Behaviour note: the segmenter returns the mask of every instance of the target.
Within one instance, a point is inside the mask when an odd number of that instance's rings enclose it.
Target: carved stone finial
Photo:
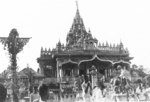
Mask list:
[[[48,51],[51,52],[51,51],[50,47]]]
[[[88,32],[91,33],[90,27]]]
[[[107,41],[106,40],[106,45],[108,48],[109,45]]]
[[[110,44],[110,48],[112,48],[112,44]]]
[[[78,1],[76,1],[77,11],[78,9]]]
[[[43,51],[43,47],[41,47],[41,53]]]
[[[47,51],[47,48],[45,48],[45,51]]]
[[[105,46],[103,42],[102,45],[103,48]]]
[[[101,43],[99,41],[99,47],[101,47]]]
[[[27,62],[27,68],[29,68],[29,64]]]
[[[11,30],[9,34],[9,37],[15,37],[15,38],[19,36],[19,32],[18,34],[17,29],[15,29],[15,28]]]
[[[114,49],[116,47],[114,43],[113,46]]]

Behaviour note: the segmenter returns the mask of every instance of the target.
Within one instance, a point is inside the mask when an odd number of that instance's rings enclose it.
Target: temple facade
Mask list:
[[[81,18],[80,14],[78,7],[70,29],[67,35],[66,40],[66,44],[61,43],[60,41],[56,44],[56,48],[51,49],[41,48],[41,54],[39,58],[37,58],[37,62],[39,63],[40,69],[40,73],[45,75],[47,78],[47,82],[50,84],[59,84],[62,88],[65,87],[71,88],[77,77],[81,75],[87,75],[92,67],[94,65],[98,72],[104,76],[106,81],[109,79],[112,74],[112,73],[117,67],[119,64],[122,68],[123,67],[129,68],[130,64],[130,60],[134,58],[129,56],[129,52],[127,48],[124,48],[124,44],[120,41],[117,45],[113,44],[109,44],[108,42],[104,43],[99,42],[97,39],[92,36],[92,31],[91,33],[90,29],[87,31],[84,24],[82,17]]]

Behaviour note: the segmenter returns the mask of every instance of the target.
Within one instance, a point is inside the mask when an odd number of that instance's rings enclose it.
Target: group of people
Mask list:
[[[34,92],[30,94],[30,102],[53,102],[54,98],[54,93],[49,89],[48,85],[44,84],[42,84],[39,88],[35,86],[33,91]]]
[[[118,102],[119,98],[117,95],[122,94],[126,95],[126,97],[127,101],[134,102],[135,102],[135,96],[138,100],[140,96],[141,92],[147,89],[144,89],[142,82],[138,83],[136,88],[131,85],[132,84],[131,80],[127,77],[121,74],[118,76],[112,77],[110,82],[110,86],[105,86],[104,83],[103,76],[97,79],[96,86],[92,87],[92,84],[91,75],[89,74],[85,76],[83,75],[82,74],[74,84],[74,90],[76,93],[76,102],[108,102],[107,98],[108,99],[112,99],[111,102],[112,102],[114,98],[114,101]],[[54,102],[54,94],[49,88],[49,86],[43,83],[39,87],[35,86],[34,85],[33,90],[30,94],[30,102]],[[0,84],[0,102],[4,102],[6,99],[7,94],[7,90],[4,86]],[[147,98],[149,97],[147,93],[150,92],[150,88],[149,87],[149,91],[145,91],[145,97]],[[115,99],[113,96],[113,95],[115,96],[116,95]]]
[[[129,71],[125,68],[120,68],[122,69],[117,69],[118,73],[119,72],[121,73],[116,76],[111,77],[110,86],[104,86],[102,78],[98,80],[100,80],[101,81],[97,81],[96,87],[95,85],[94,88],[91,88],[91,81],[86,79],[84,76],[79,77],[78,81],[75,83],[77,87],[78,91],[76,92],[78,93],[76,98],[77,100],[77,102],[100,102],[97,100],[101,100],[101,102],[109,102],[108,101],[108,100],[106,101],[106,97],[109,97],[111,99],[117,102],[118,102],[118,100],[130,101],[131,102],[136,102],[140,100],[149,100],[149,98],[150,88],[145,88],[145,86],[143,82],[142,81],[139,83],[137,82],[135,83],[131,81],[131,77]],[[145,98],[140,98],[143,97]],[[87,96],[89,97],[86,97]]]
[[[103,83],[103,77],[100,78],[102,79],[97,80],[96,86],[94,87],[92,87],[92,83],[91,80],[90,75],[84,76],[85,75],[81,75],[77,81],[75,82],[76,94],[77,92],[76,98],[76,102],[99,102],[100,99],[102,101],[100,102],[104,102],[105,93],[104,89],[105,91],[105,87]]]
[[[48,85],[44,84],[40,85],[39,87],[35,86],[33,88],[33,92],[31,93],[29,98],[29,102],[53,102],[54,98],[53,96],[54,96],[52,91],[49,89]],[[10,100],[7,100],[7,90],[3,84],[0,84],[0,102],[10,102]],[[15,99],[14,102],[20,102],[20,97],[17,97],[17,95],[14,91],[13,94],[14,92],[14,98],[16,96],[17,99],[13,98]],[[25,100],[23,101],[22,99],[21,102],[27,102]]]

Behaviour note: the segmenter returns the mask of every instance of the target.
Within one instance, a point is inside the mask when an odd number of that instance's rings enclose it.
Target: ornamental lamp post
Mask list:
[[[0,37],[0,41],[4,46],[4,50],[8,50],[10,56],[11,68],[10,66],[11,74],[11,85],[12,83],[11,88],[11,102],[17,102],[19,101],[17,95],[18,89],[17,85],[18,87],[17,80],[17,71],[16,73],[17,66],[17,62],[16,57],[19,52],[22,51],[24,46],[28,43],[30,38],[19,38],[19,32],[18,34],[17,29],[12,29],[10,32],[8,37]]]

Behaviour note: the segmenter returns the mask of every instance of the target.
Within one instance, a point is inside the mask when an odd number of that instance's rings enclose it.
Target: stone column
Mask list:
[[[111,67],[110,70],[110,77],[112,73],[111,72]]]
[[[59,63],[60,63],[58,59],[56,59],[57,61],[57,66],[56,64],[57,72],[57,82],[59,82],[60,74],[59,67]]]
[[[87,67],[87,73],[89,73],[89,69]]]
[[[79,75],[79,67],[77,67],[77,75]]]
[[[42,62],[40,62],[40,73],[43,74],[44,74],[44,63]]]
[[[63,73],[62,66],[61,64],[60,69],[60,81],[62,82]]]

